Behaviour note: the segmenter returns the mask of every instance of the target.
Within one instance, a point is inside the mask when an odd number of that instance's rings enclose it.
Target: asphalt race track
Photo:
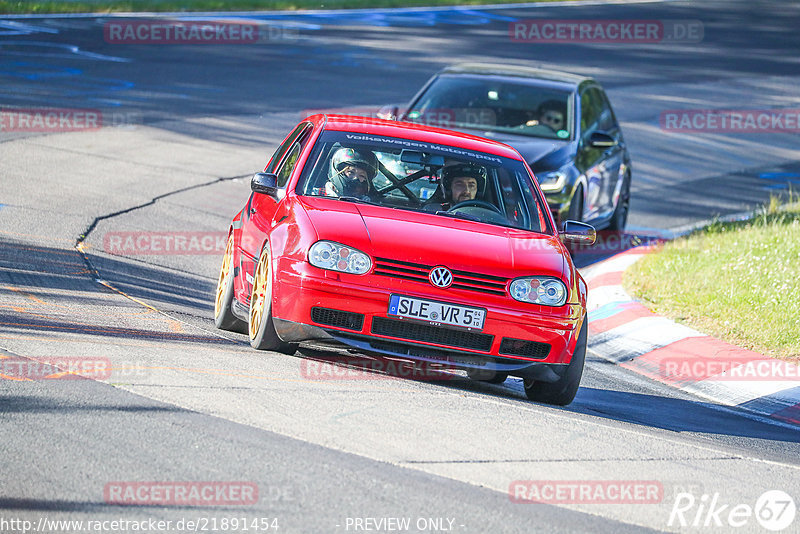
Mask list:
[[[800,5],[783,1],[709,1],[486,8],[378,12],[221,16],[262,25],[262,39],[252,44],[118,44],[104,40],[103,25],[120,17],[0,17],[0,105],[4,112],[50,107],[101,114],[104,128],[38,132],[4,126],[0,134],[0,362],[58,358],[109,364],[113,372],[91,379],[0,380],[0,532],[113,532],[111,520],[172,522],[140,532],[234,531],[232,518],[246,519],[251,531],[310,532],[639,532],[643,531],[738,532],[797,531],[800,517],[788,526],[766,516],[795,510],[764,493],[776,489],[800,500],[800,430],[681,393],[589,355],[582,385],[574,404],[559,409],[527,401],[518,379],[496,387],[449,374],[426,382],[333,365],[341,354],[308,346],[293,356],[252,351],[244,336],[215,330],[212,319],[214,290],[228,223],[249,195],[249,175],[262,169],[277,144],[308,109],[363,109],[408,99],[435,70],[456,61],[502,61],[559,68],[593,75],[606,86],[623,126],[634,164],[630,229],[647,235],[668,233],[716,216],[740,213],[800,183],[798,131],[708,132],[667,132],[659,119],[665,111],[712,108],[754,110],[799,108]],[[701,21],[703,38],[696,42],[536,44],[511,40],[508,24],[530,18]],[[108,489],[135,482],[173,483],[207,481],[258,488],[255,501],[173,505],[148,502],[117,504]],[[659,488],[655,498],[609,503],[564,499],[534,504],[512,500],[516,481],[561,481],[566,484],[646,484]],[[124,248],[125,237],[143,235],[163,249]],[[177,251],[169,246],[176,234],[195,244]],[[84,525],[55,525],[52,520],[84,520]],[[752,514],[730,515],[739,504]],[[90,519],[110,522],[93,531]]]

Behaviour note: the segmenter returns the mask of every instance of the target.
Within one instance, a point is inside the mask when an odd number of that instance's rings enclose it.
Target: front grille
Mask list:
[[[499,353],[500,354],[525,357],[539,359],[543,359],[547,357],[552,347],[546,343],[509,338],[504,337],[501,342]]]
[[[317,307],[311,308],[311,317],[314,322],[330,326],[360,331],[363,327],[364,315],[356,313]]]
[[[479,350],[488,352],[491,348],[494,336],[490,335],[427,325],[406,321],[377,317],[373,317],[371,332],[375,334],[389,336],[407,340],[434,343],[461,348]]]
[[[507,278],[484,274],[457,270],[452,270],[453,278],[452,288],[475,291],[496,295],[505,296],[506,292]],[[375,267],[373,274],[377,275],[416,281],[429,284],[428,274],[434,266],[383,258],[376,258]]]

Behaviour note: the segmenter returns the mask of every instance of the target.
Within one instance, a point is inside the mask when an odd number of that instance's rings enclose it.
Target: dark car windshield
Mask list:
[[[405,115],[404,120],[449,128],[470,128],[529,136],[564,140],[572,138],[572,118],[573,114],[571,93],[529,83],[493,79],[443,75],[436,78],[428,88],[416,101]]]
[[[511,159],[455,147],[359,133],[325,131],[318,139],[296,187],[299,195],[325,197],[341,201],[372,204],[399,209],[427,212],[431,215],[466,219],[485,223],[552,234],[545,205],[533,186],[530,175],[522,162]]]

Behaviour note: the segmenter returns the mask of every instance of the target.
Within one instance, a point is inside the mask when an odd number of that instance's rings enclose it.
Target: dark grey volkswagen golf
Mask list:
[[[619,124],[604,89],[592,78],[563,72],[510,65],[471,63],[447,67],[432,77],[407,106],[386,106],[379,111],[379,117],[426,124],[473,133],[511,145],[523,155],[535,174],[557,221],[573,220],[586,222],[600,229],[623,230],[626,225],[630,202],[631,162]]]

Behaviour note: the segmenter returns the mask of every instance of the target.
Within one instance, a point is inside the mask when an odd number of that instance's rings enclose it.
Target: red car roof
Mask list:
[[[517,151],[508,145],[495,141],[468,134],[415,123],[386,120],[374,118],[345,115],[315,115],[305,119],[315,123],[326,120],[325,130],[344,131],[393,137],[452,146],[509,158],[524,161]]]

